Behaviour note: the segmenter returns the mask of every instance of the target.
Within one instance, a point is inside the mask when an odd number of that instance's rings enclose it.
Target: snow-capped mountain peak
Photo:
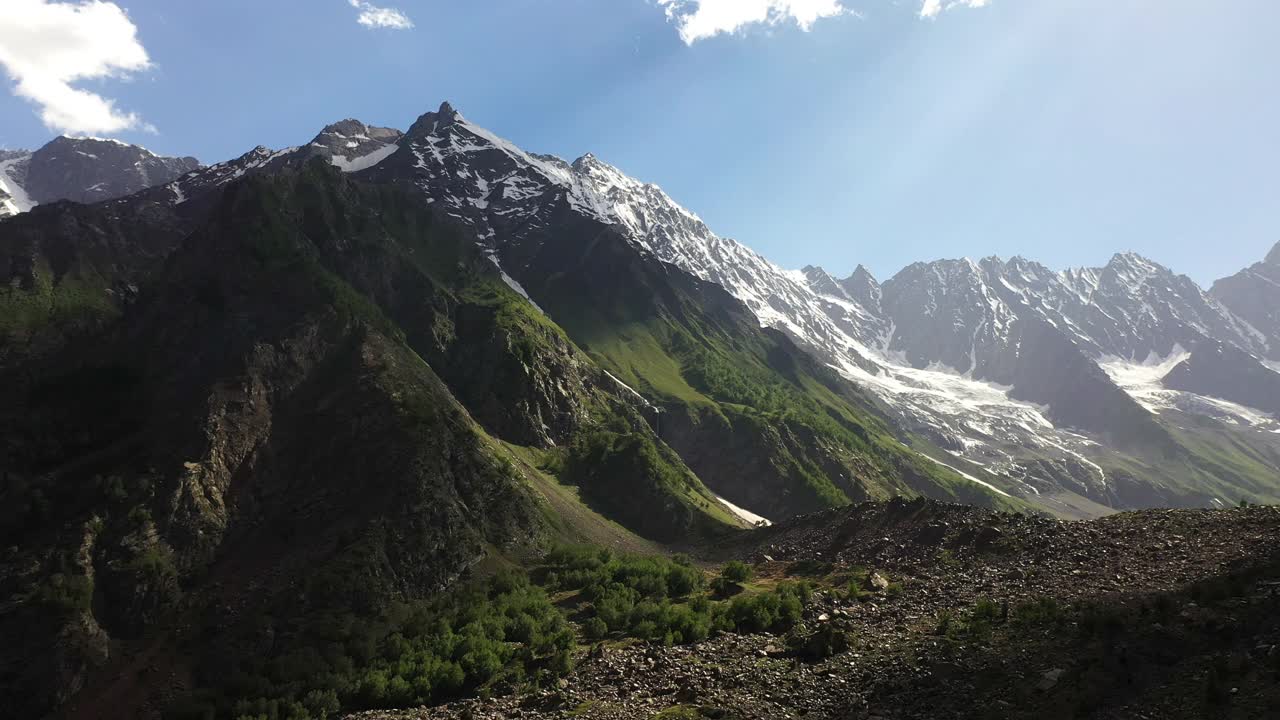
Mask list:
[[[399,130],[370,126],[356,119],[346,119],[325,127],[317,137],[304,148],[308,156],[324,156],[335,166],[346,172],[356,172],[372,167],[396,151],[398,142],[403,135]]]
[[[801,270],[810,288],[820,295],[846,300],[851,300],[846,291],[834,277],[821,267],[810,265]]]

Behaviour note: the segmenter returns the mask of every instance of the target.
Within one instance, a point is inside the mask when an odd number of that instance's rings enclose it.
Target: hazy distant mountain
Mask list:
[[[157,156],[144,148],[116,141],[91,138],[71,138],[63,136],[55,139],[34,152],[10,151],[0,153],[0,218],[27,211],[36,205],[62,200],[90,203],[126,196],[152,186],[161,185],[201,166],[195,158],[174,158]]]
[[[1264,261],[1256,264],[1231,277],[1216,281],[1210,293],[1269,339],[1268,359],[1280,362],[1280,244],[1276,245]]]

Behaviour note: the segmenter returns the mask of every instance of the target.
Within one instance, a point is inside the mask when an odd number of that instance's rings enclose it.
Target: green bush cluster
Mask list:
[[[751,567],[740,561],[734,560],[726,564],[722,570],[721,576],[731,582],[740,584],[749,581],[753,575],[753,571]]]
[[[208,668],[211,678],[226,677],[215,690],[171,708],[168,718],[193,717],[264,718],[268,720],[299,720],[330,717],[340,711],[405,707],[439,702],[471,694],[499,681],[545,683],[572,670],[575,636],[563,615],[523,573],[508,572],[497,575],[481,586],[459,592],[437,602],[397,605],[376,620],[333,614],[313,618],[276,653],[240,665],[241,670],[228,674],[226,664]]]
[[[742,594],[725,603],[711,600],[704,573],[685,558],[629,556],[596,547],[561,547],[553,550],[531,578],[522,571],[504,571],[484,582],[432,602],[400,604],[373,616],[336,612],[310,612],[300,622],[263,616],[246,628],[246,636],[207,654],[201,673],[210,686],[167,709],[166,719],[302,720],[331,718],[350,711],[429,705],[502,688],[531,684],[543,686],[571,672],[576,639],[566,616],[551,600],[579,599],[578,619],[585,638],[627,637],[670,644],[695,643],[722,632],[784,632],[798,623],[813,586],[789,581],[766,593]],[[269,650],[249,650],[244,645],[270,637]]]
[[[583,634],[590,639],[599,639],[612,634],[673,644],[697,643],[717,633],[734,632],[786,631],[798,621],[813,588],[807,583],[784,582],[771,592],[755,595],[741,595],[728,602],[714,602],[707,596],[705,576],[684,558],[674,559],[618,555],[606,549],[565,547],[552,551],[544,572],[548,589],[578,592],[584,602]],[[729,563],[718,580],[730,575],[744,580],[750,577],[750,568],[740,563]]]
[[[94,589],[93,581],[85,575],[68,573],[54,573],[43,583],[36,588],[33,599],[38,603],[52,609],[61,614],[70,614],[90,611]]]

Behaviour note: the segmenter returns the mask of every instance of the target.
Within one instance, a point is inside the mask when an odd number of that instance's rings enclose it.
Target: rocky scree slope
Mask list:
[[[443,708],[364,713],[350,717],[366,720],[433,718],[619,718],[625,720],[708,718],[739,720],[802,716],[818,718],[1133,718],[1266,718],[1280,700],[1280,626],[1276,620],[1280,574],[1280,514],[1275,507],[1209,511],[1139,511],[1086,522],[1064,522],[921,501],[870,503],[793,519],[719,547],[712,555],[721,560],[740,558],[753,563],[756,585],[805,578],[820,585],[799,626],[784,635],[725,635],[683,648],[649,644],[594,646],[558,689],[452,704]]]

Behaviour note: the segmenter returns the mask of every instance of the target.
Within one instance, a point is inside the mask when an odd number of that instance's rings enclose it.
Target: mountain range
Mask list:
[[[1188,278],[1132,253],[1118,253],[1105,267],[1055,271],[1024,258],[917,262],[882,283],[862,267],[843,280],[814,265],[792,272],[713,230],[656,186],[638,181],[590,154],[571,162],[526,151],[469,121],[447,103],[401,131],[344,119],[298,147],[255,150],[209,167],[108,140],[59,138],[36,152],[0,155],[0,385],[0,595],[22,599],[0,611],[0,630],[17,639],[0,659],[1,704],[32,715],[80,703],[147,702],[126,679],[137,663],[175,667],[175,684],[199,688],[219,677],[215,660],[256,647],[269,625],[273,653],[304,631],[279,619],[384,609],[394,600],[437,593],[482,563],[561,540],[641,549],[718,542],[748,529],[862,501],[921,496],[1002,510],[1084,519],[1135,508],[1224,506],[1280,500],[1280,246],[1263,262],[1204,291]]]

